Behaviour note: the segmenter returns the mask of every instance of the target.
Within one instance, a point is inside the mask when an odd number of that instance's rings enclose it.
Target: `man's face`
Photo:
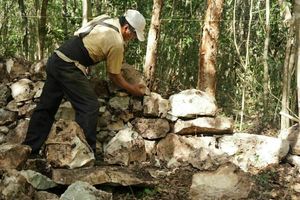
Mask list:
[[[122,33],[125,42],[129,42],[128,41],[136,39],[137,37],[135,30],[133,28],[126,24],[124,27],[123,34]]]

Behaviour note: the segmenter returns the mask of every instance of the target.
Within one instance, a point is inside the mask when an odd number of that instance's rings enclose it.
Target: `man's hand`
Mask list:
[[[144,85],[140,84],[131,84],[126,81],[121,74],[115,74],[109,73],[109,76],[112,81],[118,86],[126,90],[131,94],[135,96],[143,96],[145,92],[146,87]]]
[[[133,87],[133,91],[132,95],[137,96],[143,96],[145,93],[145,89],[146,89],[145,85],[141,84],[136,84],[132,85]]]

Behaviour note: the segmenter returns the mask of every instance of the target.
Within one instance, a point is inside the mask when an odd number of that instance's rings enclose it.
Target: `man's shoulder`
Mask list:
[[[99,21],[105,18],[106,18],[110,19],[111,17],[110,16],[106,14],[101,14],[103,15],[100,15],[92,19],[94,20],[91,21]]]

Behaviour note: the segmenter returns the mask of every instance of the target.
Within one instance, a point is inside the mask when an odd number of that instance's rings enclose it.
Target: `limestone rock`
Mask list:
[[[254,172],[258,170],[262,169],[272,164],[278,164],[282,158],[286,156],[289,150],[289,144],[287,141],[272,137],[261,135],[250,134],[242,133],[236,133],[231,136],[224,136],[219,139],[219,143],[218,145],[221,150],[231,156],[233,156],[231,161],[245,171],[249,171]]]
[[[49,58],[45,58],[41,60],[34,63],[30,66],[31,79],[35,81],[40,80],[46,80],[46,67],[47,59]]]
[[[146,160],[146,156],[144,140],[143,139],[138,133],[134,131],[129,128],[128,128],[118,132],[116,136],[105,146],[104,151],[104,160],[110,164],[120,164],[129,165],[130,162],[139,162],[144,161]]]
[[[95,158],[92,150],[86,141],[83,131],[77,123],[73,121],[65,120],[59,120],[53,125],[48,138],[46,142],[46,156],[48,161],[55,167],[67,167],[72,169],[85,166],[89,166],[93,164]]]
[[[298,167],[299,170],[300,168],[300,156],[294,155],[289,155],[288,157],[287,155],[287,160],[289,163]]]
[[[131,123],[134,125],[135,129],[143,138],[148,139],[156,139],[165,137],[168,132],[169,132],[170,128],[169,122],[165,119],[151,119],[141,118],[137,118]]]
[[[10,91],[9,87],[4,84],[0,84],[0,107],[4,107],[6,105],[11,94],[11,89]]]
[[[98,119],[98,125],[96,125],[100,128],[104,128],[107,127],[110,123],[112,119],[112,115],[107,109]]]
[[[0,126],[0,133],[2,133],[6,135],[7,135],[8,131],[9,133],[9,128],[5,126]]]
[[[6,143],[7,141],[6,134],[2,132],[0,132],[0,144]]]
[[[24,103],[20,108],[19,106],[18,112],[18,116],[21,117],[26,117],[30,118],[33,112],[36,107],[36,103],[35,103],[31,101]]]
[[[136,70],[134,66],[126,63],[122,64],[122,69],[121,67],[122,74],[126,81],[127,80],[129,83],[134,84],[141,84],[146,86],[146,83],[144,79],[143,75],[140,71]]]
[[[9,76],[10,80],[18,79],[23,78],[28,78],[29,76],[29,70],[31,63],[26,61],[23,59],[12,58],[7,60],[6,61],[6,69],[7,73]]]
[[[132,118],[133,120],[135,116],[133,115],[134,114],[128,111],[124,111],[126,112],[122,112],[119,116],[119,118],[125,122],[126,123],[132,120]]]
[[[12,95],[13,98],[18,102],[24,101],[32,99],[34,95],[34,90],[33,92],[34,86],[34,85],[32,81],[26,78],[22,79],[20,79],[20,80],[14,83],[10,86]]]
[[[130,103],[130,104],[132,107],[132,112],[136,113],[137,112],[142,112],[143,110],[143,106],[141,101],[137,99],[133,98],[131,98]]]
[[[278,137],[282,139],[288,140],[290,144],[292,154],[296,155],[300,155],[300,136],[299,124],[295,124],[286,130],[280,132],[279,136]]]
[[[125,128],[125,126],[123,120],[116,120],[118,121],[111,122],[107,125],[107,129],[110,131],[119,131]]]
[[[39,98],[41,96],[42,90],[44,86],[44,82],[40,81],[36,82],[34,84],[33,94],[34,92],[34,98]]]
[[[102,98],[108,98],[110,96],[108,88],[108,82],[105,80],[101,80],[97,77],[92,77],[92,79],[90,79],[91,86],[93,87],[95,92],[97,96],[97,97]]]
[[[153,140],[144,140],[145,144],[145,149],[147,157],[147,159],[153,158],[156,154],[156,148],[157,142]]]
[[[58,110],[55,116],[56,121],[57,120],[61,119],[66,120],[73,120],[74,122],[75,118],[75,111],[72,106],[70,102],[68,101],[66,101],[61,104],[60,105]]]
[[[190,191],[190,197],[192,200],[207,199],[246,199],[251,191],[251,187],[253,184],[252,180],[244,173],[238,171],[232,164],[227,166],[221,166],[218,170],[211,172],[203,172],[197,173],[193,175],[192,184]]]
[[[59,200],[59,197],[55,194],[44,191],[36,191],[34,195],[34,200]]]
[[[146,84],[142,73],[135,69],[136,68],[132,65],[126,64],[128,63],[123,63],[121,69],[122,76],[123,76],[125,80],[131,84],[141,84],[145,86],[145,93],[147,94],[149,93],[149,89],[146,86]],[[112,82],[110,82],[108,87],[110,92],[112,93],[116,93],[117,91],[122,90]]]
[[[174,126],[174,133],[179,134],[185,135],[190,134],[204,134],[202,133],[211,134],[217,134],[232,133],[233,131],[233,122],[231,119],[224,117],[218,117],[214,118],[208,117],[199,117],[199,118],[191,120],[186,121],[182,120],[177,120]]]
[[[190,146],[181,141],[181,137],[175,134],[172,133],[167,135],[164,139],[160,140],[157,145],[157,154],[159,159],[167,161],[169,166],[170,166],[172,162],[176,161],[176,163],[182,162],[186,162],[187,164],[188,158],[189,156],[192,150],[191,150]],[[181,164],[176,164],[176,166],[180,165]]]
[[[140,169],[136,171],[133,169],[117,166],[99,166],[90,168],[66,169],[53,169],[52,180],[59,184],[65,185],[69,185],[77,181],[83,181],[93,185],[105,184],[110,185],[133,186],[153,186],[158,183],[152,179],[149,173]]]
[[[27,119],[23,119],[25,120],[19,120],[17,125],[7,136],[7,141],[11,143],[21,144],[24,140],[25,140],[27,131],[29,124],[29,120]]]
[[[172,133],[167,135],[164,139],[160,140],[157,145],[157,155],[159,159],[167,162],[167,167],[171,168],[172,167],[177,167],[183,165],[192,164],[196,167],[201,168],[208,168],[200,165],[202,165],[200,162],[205,162],[206,159],[215,159],[217,160],[210,160],[209,164],[223,163],[217,159],[222,158],[223,153],[215,148],[216,144],[216,139],[212,137],[192,137],[180,136]]]
[[[170,96],[169,100],[171,109],[169,113],[174,116],[178,117],[193,118],[197,116],[215,116],[216,114],[217,108],[216,103],[214,97],[211,96],[202,91],[194,89],[188,89],[190,90],[185,90],[177,94]]]
[[[208,148],[202,147],[198,149],[197,149],[192,152],[191,153],[189,157],[189,163],[194,167],[201,170],[210,170],[215,169],[220,166],[224,164],[229,162],[230,158],[227,154],[216,148]]]
[[[8,170],[3,176],[1,180],[0,181],[0,196],[1,200],[2,198],[6,200],[32,200],[34,195],[34,189],[20,173],[16,170]]]
[[[42,190],[46,190],[57,186],[57,184],[47,177],[37,172],[30,170],[24,170],[20,171],[20,174],[26,178],[27,182],[31,184],[35,189]]]
[[[31,151],[31,149],[29,146],[16,144],[4,144],[0,145],[0,169],[16,169],[21,167],[26,161]]]
[[[0,125],[6,125],[16,121],[17,117],[17,114],[14,112],[1,108],[0,109]]]
[[[18,112],[19,108],[19,106],[22,106],[23,104],[23,102],[16,102],[16,100],[12,99],[14,100],[12,100],[9,102],[8,103],[6,106],[6,109],[13,112]]]
[[[129,102],[130,98],[128,96],[126,97],[119,97],[118,96],[111,98],[109,101],[109,106],[113,108],[114,110],[123,111],[128,110],[129,106]]]
[[[9,82],[8,78],[9,80],[8,71],[7,73],[5,62],[3,62],[3,61],[0,57],[0,79],[2,83],[7,83]]]
[[[112,200],[112,194],[104,191],[99,190],[89,184],[85,182],[79,181],[77,181],[68,187],[66,191],[61,195],[60,200],[85,200],[83,199],[90,200]]]
[[[145,116],[161,117],[162,118],[166,117],[168,112],[170,108],[170,104],[169,101],[161,97],[161,95],[153,92],[151,92],[150,95],[146,96],[144,96],[144,98],[143,102],[144,108],[143,112]]]

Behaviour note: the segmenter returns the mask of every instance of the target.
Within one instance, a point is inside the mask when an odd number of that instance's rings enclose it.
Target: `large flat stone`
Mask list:
[[[199,90],[193,89],[188,89],[190,90],[185,90],[177,94],[170,96],[169,100],[171,109],[169,113],[173,116],[180,117],[190,118],[194,118],[197,116],[215,116],[216,114],[217,109],[216,102],[213,96],[211,96],[204,92]]]
[[[52,176],[52,180],[59,184],[69,185],[77,181],[83,181],[88,183],[92,185],[103,184],[119,185],[126,186],[132,185],[141,186],[153,186],[157,183],[153,179],[148,172],[143,173],[132,170],[127,168],[123,168],[118,166],[97,166],[99,167],[88,168],[72,169],[74,170],[68,169],[53,169]]]
[[[91,148],[86,141],[82,128],[75,122],[70,120],[58,120],[52,127],[50,133],[46,142],[46,151],[45,149],[47,159],[50,164],[54,167],[60,168],[63,167],[67,167],[72,169],[85,166],[89,166],[93,165],[94,161],[94,154]]]
[[[165,119],[153,119],[141,118],[137,118],[131,122],[134,125],[135,129],[143,138],[150,139],[156,139],[165,137],[168,132],[169,132],[170,128],[169,122]]]
[[[104,192],[106,191],[99,190],[89,184],[85,182],[77,181],[68,187],[68,189],[61,195],[60,200],[97,200],[95,199],[104,200],[112,200],[112,193]]]
[[[233,123],[231,119],[224,117],[218,117],[214,118],[210,117],[201,117],[191,120],[183,121],[185,120],[177,120],[177,121],[174,126],[174,133],[183,135],[203,133],[210,134],[216,134],[233,133]]]
[[[219,139],[218,145],[221,150],[227,154],[232,157],[231,161],[238,166],[243,170],[255,173],[260,170],[272,164],[278,164],[287,154],[289,150],[289,143],[285,140],[278,139],[278,138],[261,135],[250,134],[244,133],[236,133],[231,136],[224,136]]]

